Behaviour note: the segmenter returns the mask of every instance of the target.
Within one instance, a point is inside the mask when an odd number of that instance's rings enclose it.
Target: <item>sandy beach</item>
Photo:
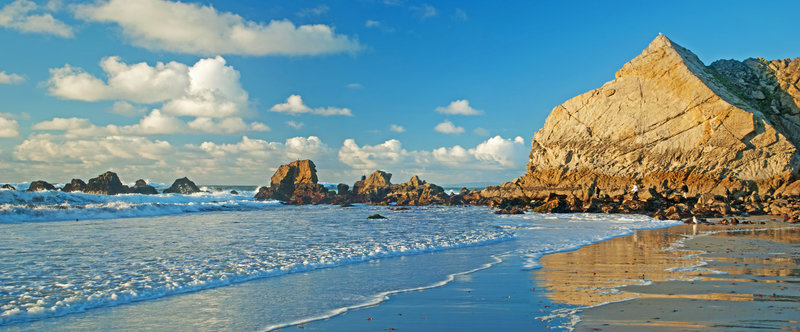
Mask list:
[[[579,275],[570,288],[553,287],[553,298],[581,305],[592,305],[603,300],[592,299],[591,290],[581,296],[580,288],[596,289],[606,280],[634,277],[640,273],[650,282],[625,287],[599,298],[615,300],[631,299],[583,310],[579,313],[581,321],[576,330],[581,331],[599,330],[632,331],[648,329],[685,331],[774,329],[800,331],[800,277],[798,259],[800,255],[800,227],[783,223],[769,222],[765,225],[709,226],[700,225],[696,235],[680,242],[678,247],[662,250],[648,243],[652,240],[674,238],[683,234],[696,234],[692,226],[678,226],[662,230],[637,231],[638,241],[634,236],[616,239],[570,253],[552,255],[543,260],[544,268],[536,273],[537,280],[552,281],[555,276],[571,273]],[[586,282],[589,272],[584,268],[572,269],[563,267],[574,259],[584,259],[592,255],[603,255],[603,259],[584,266],[594,270],[596,281]],[[632,256],[619,259],[627,244]],[[685,268],[674,268],[681,259]],[[619,250],[608,251],[603,248],[615,247]]]
[[[800,227],[764,218],[752,218],[757,224],[732,226],[710,225],[680,225],[667,228],[637,231],[633,234],[601,242],[572,251],[546,255],[540,261],[542,268],[532,271],[522,271],[513,255],[501,256],[502,262],[488,269],[457,277],[453,282],[442,287],[423,291],[395,294],[379,305],[352,311],[327,320],[312,322],[301,327],[308,330],[380,331],[385,330],[543,330],[614,331],[665,330],[686,331],[703,330],[800,329],[798,302],[799,295],[797,258],[800,253]]]

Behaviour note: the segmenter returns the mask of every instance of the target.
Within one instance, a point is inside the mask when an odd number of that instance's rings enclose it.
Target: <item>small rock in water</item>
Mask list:
[[[379,214],[374,214],[369,216],[365,219],[386,219],[385,217]]]

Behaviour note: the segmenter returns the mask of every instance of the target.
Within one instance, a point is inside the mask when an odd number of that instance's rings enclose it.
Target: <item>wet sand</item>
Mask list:
[[[775,329],[800,331],[800,226],[772,221],[766,224],[726,226],[718,225],[683,225],[662,229],[637,231],[634,235],[614,239],[582,248],[576,251],[545,256],[541,261],[543,268],[532,273],[536,283],[546,287],[551,301],[584,308],[557,310],[552,317],[569,317],[577,323],[576,331],[614,331],[666,330],[685,331]]]

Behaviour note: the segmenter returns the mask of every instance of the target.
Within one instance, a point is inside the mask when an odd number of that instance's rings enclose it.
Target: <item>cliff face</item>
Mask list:
[[[504,184],[506,193],[523,191],[527,197],[538,197],[550,192],[584,195],[592,195],[599,189],[609,194],[625,192],[634,183],[657,190],[677,189],[685,182],[692,193],[735,191],[749,192],[774,190],[794,179],[800,168],[800,154],[797,149],[800,139],[800,59],[767,61],[762,59],[749,59],[744,61],[722,60],[706,66],[690,51],[659,35],[645,50],[616,73],[616,78],[599,88],[575,97],[554,108],[542,129],[535,133],[526,174],[512,183]]]

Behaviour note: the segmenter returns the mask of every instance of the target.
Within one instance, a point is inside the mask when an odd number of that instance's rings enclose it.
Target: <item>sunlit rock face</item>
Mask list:
[[[623,66],[616,74],[615,79],[596,89],[577,96],[554,108],[542,128],[534,135],[526,175],[506,185],[507,193],[520,192],[533,198],[554,192],[581,196],[592,195],[598,190],[610,195],[622,193],[636,183],[641,187],[662,191],[680,188],[685,182],[691,194],[734,192],[748,193],[772,191],[796,179],[800,163],[800,155],[797,150],[800,135],[800,59],[767,61],[759,58],[742,61],[722,60],[706,66],[690,51],[659,34],[641,54]]]

